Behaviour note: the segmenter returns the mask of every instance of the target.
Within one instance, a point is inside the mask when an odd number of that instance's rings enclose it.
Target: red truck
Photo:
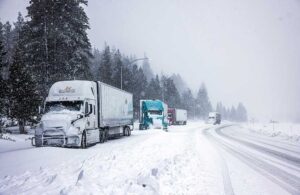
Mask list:
[[[186,125],[187,121],[187,111],[182,109],[170,108],[168,110],[168,115],[169,125]]]

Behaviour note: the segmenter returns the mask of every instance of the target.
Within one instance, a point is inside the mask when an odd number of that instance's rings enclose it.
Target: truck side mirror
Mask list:
[[[81,114],[78,114],[77,117],[77,119],[79,119],[83,117]]]
[[[87,114],[92,114],[93,109],[92,108],[92,104],[89,104],[89,113]]]

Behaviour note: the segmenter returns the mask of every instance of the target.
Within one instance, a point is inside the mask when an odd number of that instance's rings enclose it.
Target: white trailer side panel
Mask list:
[[[133,99],[132,94],[127,92],[100,82],[99,81],[100,95],[100,126],[103,127],[107,126],[112,127],[118,126],[131,125],[133,121]]]
[[[187,111],[182,109],[176,109],[176,122],[188,121],[187,120]]]

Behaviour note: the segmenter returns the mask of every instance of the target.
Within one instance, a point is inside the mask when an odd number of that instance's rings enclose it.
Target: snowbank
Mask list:
[[[246,124],[241,125],[249,130],[249,131],[266,136],[271,137],[288,140],[289,141],[300,142],[300,124],[290,123],[250,123]]]
[[[157,129],[153,129],[142,131],[133,131],[131,137],[124,137],[112,140],[103,144],[98,144],[85,150],[81,149],[73,149],[53,147],[44,147],[0,154],[1,163],[2,169],[0,173],[0,194],[142,194],[223,194],[223,186],[221,172],[217,165],[213,154],[214,150],[200,132],[209,125],[201,123],[190,123],[185,126],[170,126],[168,132]]]
[[[0,154],[3,153],[12,151],[21,150],[25,148],[31,148],[31,137],[33,137],[33,135],[19,134],[13,134],[5,133],[1,135],[0,136]]]

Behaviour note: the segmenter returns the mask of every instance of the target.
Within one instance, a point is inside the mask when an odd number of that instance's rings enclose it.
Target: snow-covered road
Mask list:
[[[207,130],[204,133],[218,149],[226,164],[230,173],[230,178],[235,194],[300,194],[300,145],[296,143],[292,143],[275,141],[269,138],[255,134],[251,134],[251,131],[246,131],[241,126],[235,125],[227,125]]]
[[[17,146],[11,143],[6,144],[10,146],[3,149],[6,140],[0,140],[0,194],[273,194],[300,194],[300,155],[299,144],[294,142],[276,141],[253,133],[237,125],[231,125],[213,126],[198,122],[182,126],[171,126],[168,133],[160,130],[133,131],[132,136],[111,140],[103,144],[98,144],[85,150],[79,149],[57,148],[53,147],[31,148],[28,141]]]

